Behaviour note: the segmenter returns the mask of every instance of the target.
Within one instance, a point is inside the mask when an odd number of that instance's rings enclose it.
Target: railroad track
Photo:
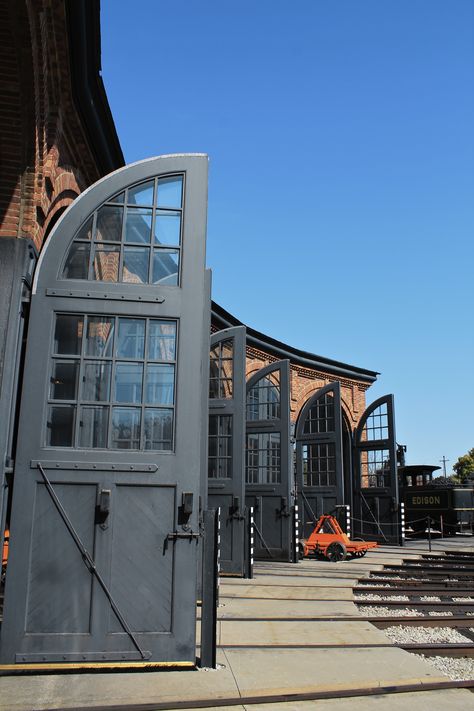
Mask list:
[[[393,628],[391,639],[402,649],[427,656],[457,657],[474,658],[474,554],[451,551],[443,554],[424,554],[417,560],[409,559],[397,565],[388,564],[381,570],[371,572],[370,577],[361,579],[353,589],[354,599],[360,610],[368,613],[365,618],[380,629]],[[401,629],[410,628],[437,628],[441,635],[457,631],[465,641],[441,642],[397,641],[396,636],[399,628],[401,637],[409,636],[405,629],[402,634]],[[419,638],[421,634],[414,632],[413,636]],[[400,615],[392,614],[400,609]],[[427,639],[432,633],[426,632]]]

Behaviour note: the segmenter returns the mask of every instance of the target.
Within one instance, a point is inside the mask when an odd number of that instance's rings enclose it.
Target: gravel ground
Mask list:
[[[453,616],[453,612],[451,611],[429,611],[429,616],[436,617],[436,616],[440,617],[449,616]]]
[[[425,595],[427,596],[420,596],[420,600],[424,602],[440,602],[441,600],[442,599],[438,596],[429,596]]]
[[[426,661],[434,666],[444,674],[454,680],[469,680],[474,679],[474,660],[469,658],[462,657],[458,658],[437,656],[432,656],[418,655],[423,657]]]
[[[470,597],[454,597],[451,599],[455,602],[468,602],[466,601],[472,602],[474,598]]]
[[[448,627],[420,627],[398,625],[386,628],[383,631],[392,641],[398,644],[413,643],[471,643],[470,639],[466,637],[456,630]]]
[[[369,606],[359,605],[358,608],[359,612],[367,616],[386,617],[412,616],[417,617],[424,617],[423,613],[419,611],[407,608],[403,609],[393,609],[381,606]]]

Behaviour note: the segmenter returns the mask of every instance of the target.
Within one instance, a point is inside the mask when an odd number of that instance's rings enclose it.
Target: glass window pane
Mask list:
[[[183,180],[181,175],[178,177],[160,178],[158,181],[158,188],[157,205],[161,207],[175,207],[180,208],[182,203],[182,184]]]
[[[177,250],[155,249],[153,253],[153,270],[152,283],[159,284],[176,286],[178,284],[179,264],[179,251]]]
[[[126,193],[122,192],[121,193],[112,198],[106,201],[108,202],[117,204],[121,204],[124,202],[124,198],[125,194]]]
[[[50,398],[56,400],[77,400],[77,389],[79,370],[79,361],[70,361],[68,362],[54,362],[50,388]]]
[[[83,320],[83,316],[67,315],[57,315],[56,320],[54,342],[54,353],[66,355],[80,355],[82,346]]]
[[[121,206],[105,205],[98,210],[97,215],[97,219],[95,239],[101,241],[109,241],[120,242],[122,229],[123,208]]]
[[[109,401],[111,369],[111,363],[103,362],[87,362],[84,366],[84,370],[82,392],[82,400],[89,401]]]
[[[172,405],[174,402],[174,365],[155,364],[157,365],[147,365],[146,400],[146,404],[167,405]]]
[[[49,408],[48,415],[47,446],[62,447],[71,447],[73,444],[73,437],[76,406],[53,406]]]
[[[98,357],[111,357],[114,332],[115,319],[107,317],[89,317],[87,322],[86,345],[86,355]]]
[[[111,444],[112,448],[123,449],[139,449],[140,445],[140,436],[141,410],[137,408],[113,408],[112,421],[112,425]]]
[[[172,450],[173,417],[173,409],[145,409],[145,450]]]
[[[61,278],[66,279],[88,279],[88,275],[90,251],[90,244],[78,242],[73,242],[68,253]]]
[[[152,360],[175,361],[176,341],[176,322],[152,320],[149,324],[148,341],[148,359]]]
[[[128,204],[145,205],[153,205],[154,181],[155,180],[151,180],[136,186],[128,190]]]
[[[90,217],[81,227],[76,234],[74,240],[91,240],[92,235],[93,221],[93,217]]]
[[[119,321],[117,345],[116,353],[119,358],[134,358],[143,359],[144,355],[145,321],[142,319],[134,319],[120,318]]]
[[[118,280],[120,253],[120,247],[102,246],[97,245],[95,250],[92,274],[92,280],[111,282],[117,282]]]
[[[125,403],[142,403],[143,364],[129,363],[117,363],[115,371],[115,401]]]
[[[148,283],[149,277],[149,254],[150,250],[146,248],[125,247],[124,252],[122,276],[122,282],[142,284]]]
[[[162,245],[179,246],[180,242],[181,214],[178,212],[173,212],[157,211],[155,219],[154,240],[155,244]]]
[[[79,446],[87,448],[107,448],[108,407],[81,407],[81,416],[79,432]]]
[[[125,229],[125,242],[129,242],[146,244],[150,244],[151,234],[152,210],[143,208],[137,208],[129,207],[127,211]]]

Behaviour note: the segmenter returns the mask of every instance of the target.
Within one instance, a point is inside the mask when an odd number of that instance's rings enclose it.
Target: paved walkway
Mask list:
[[[193,671],[35,676],[0,678],[0,710],[5,711],[26,711],[65,708],[115,707],[124,704],[167,704],[167,708],[186,700],[191,706],[207,698],[210,708],[219,708],[219,700],[232,699],[236,709],[250,708],[254,710],[313,709],[317,711],[356,711],[363,709],[426,711],[474,711],[474,695],[466,690],[427,691],[360,698],[301,701],[297,699],[276,704],[264,704],[265,699],[279,694],[296,695],[399,685],[410,687],[449,680],[426,661],[393,646],[382,631],[362,620],[352,599],[352,587],[359,578],[390,563],[398,563],[404,557],[417,557],[421,550],[386,547],[370,552],[366,557],[335,564],[311,560],[295,565],[281,563],[257,565],[254,580],[224,579],[221,584],[218,630],[218,669]],[[261,698],[262,703],[242,706],[238,702],[249,696]],[[349,621],[338,621],[337,617],[354,617]]]

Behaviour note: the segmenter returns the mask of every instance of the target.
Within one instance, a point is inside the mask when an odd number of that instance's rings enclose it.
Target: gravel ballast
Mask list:
[[[470,639],[466,637],[456,630],[448,627],[435,627],[409,626],[398,625],[384,629],[384,633],[394,642],[398,644],[423,643],[449,643],[471,643]]]
[[[474,679],[474,660],[469,658],[459,657],[453,657],[431,656],[419,655],[435,667],[441,672],[453,680],[460,681]]]

